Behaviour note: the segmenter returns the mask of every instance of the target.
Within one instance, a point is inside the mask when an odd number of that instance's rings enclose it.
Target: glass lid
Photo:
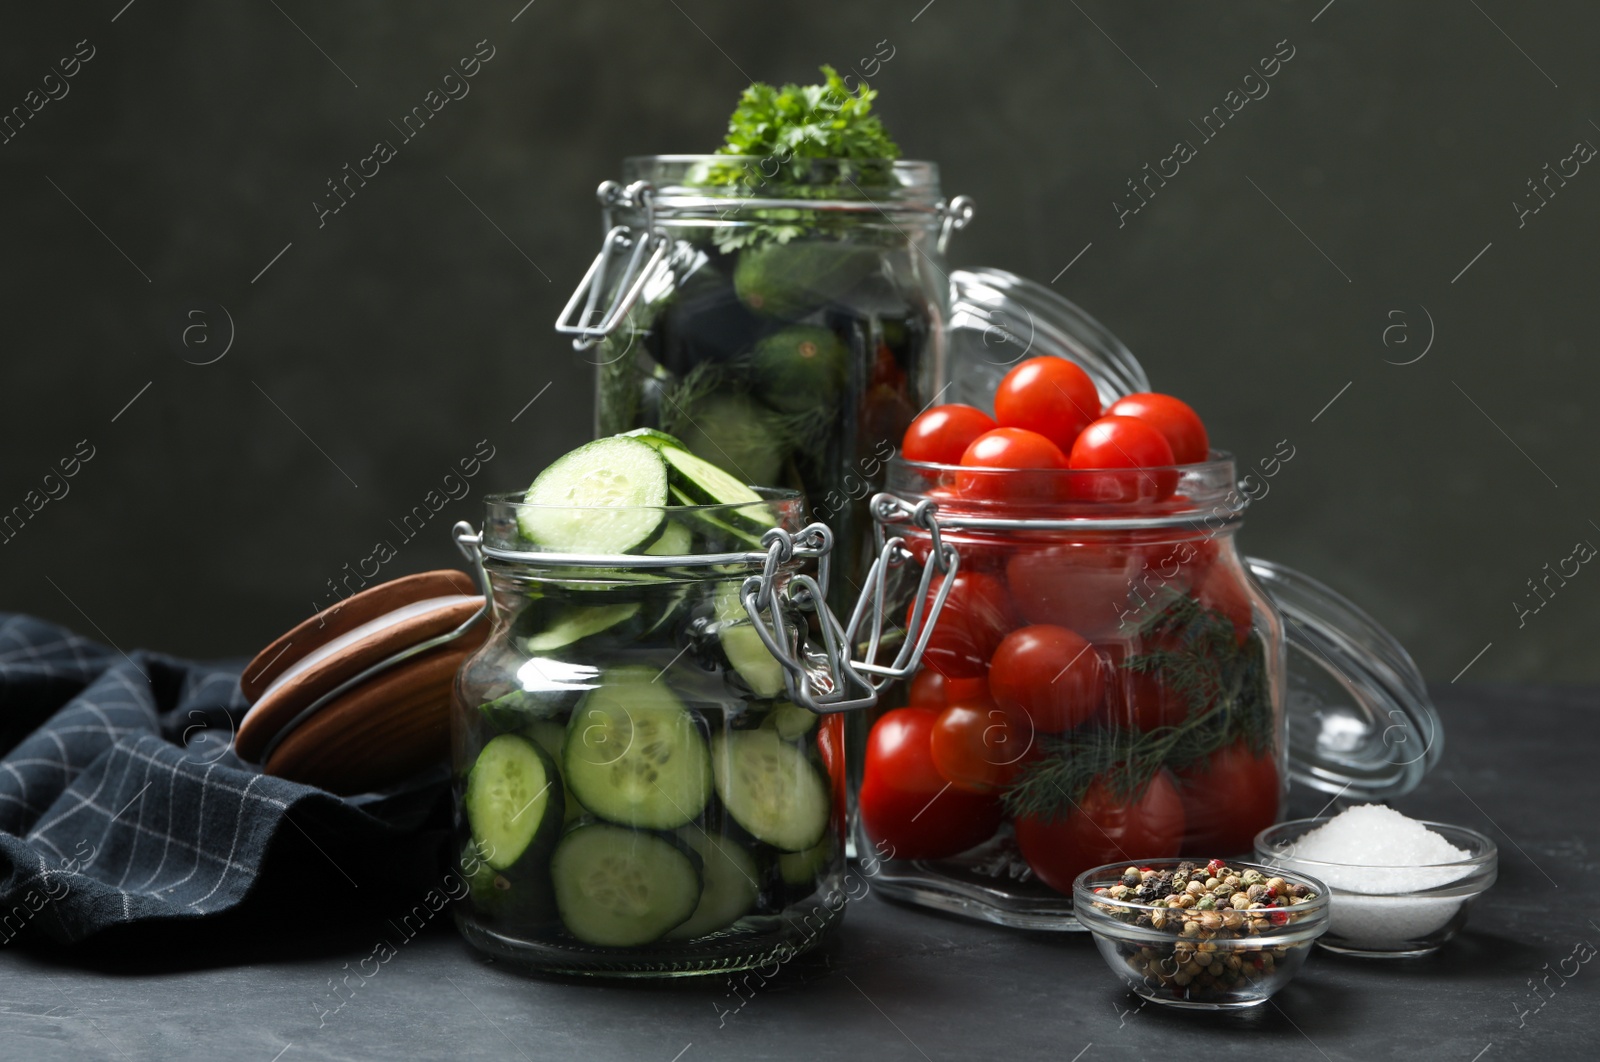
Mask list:
[[[996,268],[952,271],[950,319],[947,335],[949,361],[944,376],[949,384],[940,401],[964,403],[991,411],[993,393],[1006,373],[1025,358],[1040,356],[1064,357],[1078,364],[1093,378],[1105,406],[1128,394],[1152,390],[1143,368],[1119,339],[1081,308],[1044,285]]]
[[[1294,781],[1335,795],[1358,800],[1389,799],[1411,791],[1440,759],[1443,729],[1417,666],[1399,642],[1359,607],[1317,580],[1281,565],[1257,558],[1245,559],[1253,577],[1285,616],[1290,774]]]
[[[1284,614],[1286,630],[1290,774],[1297,783],[1352,799],[1388,799],[1412,790],[1441,757],[1443,730],[1417,667],[1398,641],[1356,605],[1315,579],[1275,563],[1251,557],[1247,562],[1256,581]],[[1029,356],[1061,356],[1081,366],[1094,380],[1104,405],[1126,394],[1154,389],[1134,354],[1094,317],[1047,286],[995,268],[952,271],[948,356],[940,402],[963,402],[990,411],[996,386],[1010,369]]]

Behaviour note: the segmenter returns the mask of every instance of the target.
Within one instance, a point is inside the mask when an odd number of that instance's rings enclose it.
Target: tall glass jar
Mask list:
[[[900,462],[891,467],[891,490],[907,503],[934,500],[942,538],[961,558],[949,582],[948,599],[907,695],[908,706],[879,718],[870,737],[859,797],[859,825],[867,841],[891,844],[901,857],[886,865],[879,887],[886,893],[1020,927],[1055,928],[1070,920],[1073,879],[1092,866],[1189,854],[1206,859],[1249,850],[1255,832],[1277,821],[1287,787],[1284,630],[1281,615],[1248,576],[1234,543],[1240,508],[1221,504],[1235,488],[1232,459],[1217,454],[1208,462],[1168,469],[1119,472],[965,470]],[[906,528],[913,551],[931,548],[926,534]],[[931,777],[909,769],[915,758],[935,769]]]
[[[489,497],[483,533],[457,528],[462,544],[475,550],[492,591],[493,630],[456,676],[452,713],[457,852],[469,889],[455,916],[465,939],[481,949],[551,973],[635,976],[724,972],[770,966],[814,947],[843,916],[846,794],[842,711],[874,704],[877,686],[839,656],[841,627],[822,603],[832,536],[820,524],[802,528],[804,502],[793,492],[768,490],[759,504],[548,512],[513,495]],[[520,523],[552,518],[647,521],[662,530],[644,555],[578,555],[544,552],[519,532]]]
[[[597,431],[601,436],[644,426],[666,430],[743,482],[800,489],[836,534],[840,571],[832,604],[842,612],[852,599],[869,561],[870,524],[864,504],[882,484],[884,467],[912,418],[941,384],[950,284],[942,258],[950,232],[970,219],[971,203],[942,199],[936,164],[916,161],[786,159],[713,155],[635,157],[624,161],[623,183],[605,182],[599,192],[607,232],[602,251],[557,324],[598,367]]]

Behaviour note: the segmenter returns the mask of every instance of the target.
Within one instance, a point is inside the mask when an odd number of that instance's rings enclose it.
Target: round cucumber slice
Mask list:
[[[814,884],[817,878],[828,865],[832,857],[833,847],[831,839],[825,839],[822,843],[801,852],[786,852],[779,855],[777,861],[778,870],[785,884],[793,886],[805,886]]]
[[[557,459],[535,479],[518,514],[518,529],[531,541],[554,552],[627,553],[650,541],[665,520],[663,509],[668,503],[667,465],[654,447],[635,439],[609,437],[586,444]]]
[[[514,865],[544,832],[546,839],[553,836],[562,818],[562,793],[555,767],[543,750],[518,734],[503,734],[487,742],[468,774],[464,803],[472,834],[484,855],[483,862],[498,871]]]
[[[831,806],[827,785],[800,748],[781,739],[775,730],[758,728],[719,735],[714,742],[712,760],[716,790],[734,821],[757,839],[785,851],[800,852],[817,845],[826,834]]]
[[[655,556],[685,556],[690,554],[692,543],[692,534],[686,525],[679,521],[669,520],[664,526],[656,540],[644,550],[645,554]]]
[[[795,740],[809,732],[818,720],[817,714],[786,700],[774,703],[765,722],[773,727],[780,736],[786,740]]]
[[[739,596],[741,583],[729,581],[718,586],[714,599],[714,607],[718,622],[718,637],[729,663],[757,696],[767,698],[778,696],[785,691],[784,670],[757,633]]]
[[[638,946],[655,941],[693,915],[701,893],[701,877],[690,856],[677,845],[657,835],[605,824],[591,824],[572,829],[557,846],[550,865],[556,903],[563,925],[576,939],[592,945],[614,947]]]
[[[679,831],[679,837],[701,857],[703,885],[698,904],[690,918],[667,934],[667,939],[690,939],[706,935],[729,926],[754,906],[758,895],[758,870],[756,862],[749,852],[734,842],[710,836],[698,827],[689,827]]]
[[[701,813],[711,794],[711,771],[706,743],[687,709],[653,668],[623,667],[603,673],[598,687],[589,692],[574,711],[568,726],[563,755],[564,776],[580,802],[597,816],[628,826],[668,830],[687,824]]]
[[[523,730],[523,734],[538,745],[554,762],[560,762],[566,735],[566,725],[553,720],[541,719],[528,724]],[[562,782],[564,809],[563,826],[569,825],[576,819],[584,815],[587,811],[573,793],[563,777]]]

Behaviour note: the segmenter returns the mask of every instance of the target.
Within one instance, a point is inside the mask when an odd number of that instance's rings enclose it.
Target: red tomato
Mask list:
[[[847,783],[845,759],[843,753],[845,741],[843,716],[835,713],[823,717],[818,727],[816,740],[819,754],[828,777],[829,788],[832,795],[834,813],[841,828],[845,826],[845,809],[847,805]]]
[[[1144,421],[1124,416],[1107,416],[1095,421],[1083,430],[1072,447],[1068,460],[1069,467],[1078,470],[1160,469],[1156,471],[1133,471],[1101,476],[1076,476],[1071,478],[1070,493],[1074,499],[1107,502],[1159,501],[1170,496],[1176,489],[1179,474],[1169,467],[1174,463],[1171,447],[1162,433]]]
[[[893,859],[936,859],[953,855],[986,841],[998,827],[1002,813],[999,799],[958,790],[936,770],[931,754],[931,733],[939,712],[923,708],[902,708],[884,714],[873,727],[867,741],[863,781],[858,800],[861,824],[870,839],[887,847]]]
[[[1010,713],[1002,710],[986,696],[953,704],[942,711],[931,733],[931,753],[936,769],[957,788],[974,793],[999,793],[1012,782],[1027,762],[1038,757],[1033,734],[1025,725],[1019,726]]]
[[[1203,423],[1198,415],[1190,406],[1173,396],[1156,393],[1138,393],[1123,397],[1106,409],[1106,415],[1127,416],[1142,420],[1159,430],[1167,440],[1172,451],[1175,464],[1187,464],[1205,461],[1209,453],[1209,439]]]
[[[1116,633],[1129,606],[1129,596],[1141,569],[1141,554],[1133,547],[1107,542],[1061,544],[1042,548],[1019,547],[1013,550],[1006,569],[1008,584],[1019,613],[1030,623],[1063,626],[1093,639],[1103,639]]]
[[[1102,660],[1089,641],[1069,629],[1050,625],[1033,625],[1012,632],[1000,643],[991,661],[989,677],[991,694],[997,704],[1012,715],[1020,728],[1030,725],[1039,732],[1056,733],[1071,729],[1089,718],[1101,706],[1105,692],[1105,678]]]
[[[1186,817],[1186,833],[1182,853],[1215,857],[1252,852],[1255,834],[1276,822],[1282,795],[1278,768],[1270,752],[1258,757],[1242,741],[1216,751],[1201,764],[1179,773],[1178,782]]]
[[[1241,646],[1248,640],[1253,620],[1250,598],[1240,575],[1227,565],[1214,563],[1197,579],[1193,592],[1199,603],[1206,608],[1220,612],[1232,622]]]
[[[1120,665],[1130,655],[1147,651],[1149,647],[1136,643],[1115,642],[1102,647],[1112,662],[1108,675],[1107,710],[1110,724],[1117,727],[1147,731],[1181,724],[1188,716],[1190,709],[1187,697],[1169,688],[1161,673],[1132,670]]]
[[[994,400],[996,419],[1002,426],[1026,429],[1045,436],[1064,452],[1071,449],[1079,432],[1101,415],[1099,396],[1092,380],[1080,366],[1062,358],[1038,357],[1024,361],[1011,370],[997,387]]]
[[[905,432],[901,454],[906,460],[947,464],[959,464],[969,445],[980,436],[997,427],[995,421],[982,411],[964,404],[947,404],[932,408],[918,416]]]
[[[1149,600],[1157,588],[1169,588],[1182,594],[1191,590],[1214,562],[1218,552],[1216,540],[1206,535],[1192,534],[1173,541],[1155,542],[1141,546],[1143,562],[1140,581],[1145,599]]]
[[[1003,582],[991,574],[961,570],[955,577],[923,657],[923,665],[953,679],[980,678],[985,674],[989,659],[1007,631],[1015,625],[1013,608]],[[928,588],[927,605],[930,609],[945,576],[936,573]],[[909,631],[912,611],[908,606],[907,625]]]
[[[1165,769],[1156,775],[1138,798],[1130,802],[1115,799],[1103,780],[1096,779],[1074,809],[1054,820],[1023,816],[1014,822],[1018,847],[1036,876],[1049,887],[1069,895],[1076,875],[1096,866],[1111,863],[1139,865],[1145,861],[1173,856],[1178,852],[1184,836],[1184,804]]]
[[[920,707],[943,708],[952,703],[964,703],[971,700],[984,700],[989,698],[987,680],[981,677],[975,678],[948,679],[936,670],[923,666],[912,678],[908,699],[910,705]]]
[[[1054,500],[1059,492],[1058,477],[1050,473],[1067,467],[1067,457],[1051,440],[1039,434],[1022,429],[1001,427],[981,435],[969,445],[960,462],[964,467],[986,471],[958,474],[955,487],[964,497],[975,500],[1016,502]],[[1035,475],[1019,470],[1048,470]]]

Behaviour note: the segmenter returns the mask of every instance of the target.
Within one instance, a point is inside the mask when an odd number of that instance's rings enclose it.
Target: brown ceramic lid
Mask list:
[[[361,793],[392,784],[432,764],[444,761],[449,755],[449,710],[452,681],[461,663],[481,643],[481,634],[474,630],[459,641],[419,654],[331,701],[291,731],[274,749],[264,767],[264,772],[343,794]]]
[[[481,591],[471,577],[458,570],[448,569],[413,574],[370,587],[310,617],[275,640],[252,659],[242,672],[240,685],[246,699],[253,704],[277,677],[315,648],[403,605],[451,595],[476,595]]]
[[[297,626],[251,663],[265,660],[253,674],[256,685],[263,677],[270,676],[241,722],[234,742],[239,757],[252,762],[258,760],[274,736],[314,702],[353,677],[398,652],[456,629],[482,607],[483,599],[470,579],[460,572],[425,573],[374,587]],[[478,629],[467,637],[473,647],[481,642],[484,631]]]

